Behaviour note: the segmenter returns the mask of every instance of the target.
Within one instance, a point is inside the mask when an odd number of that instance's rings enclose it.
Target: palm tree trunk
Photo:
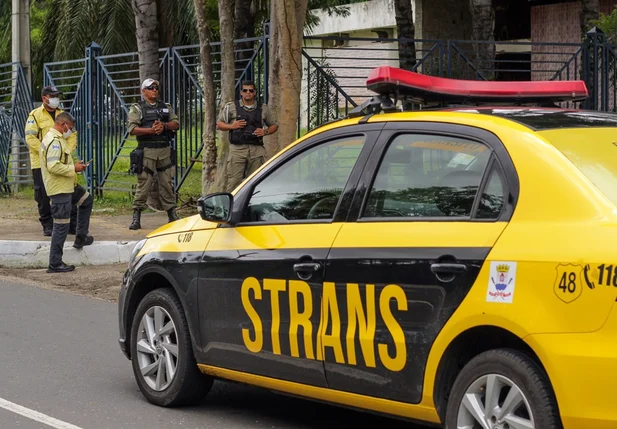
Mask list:
[[[415,28],[413,18],[413,8],[411,0],[395,0],[395,14],[398,36],[399,40],[398,44],[399,48],[399,67],[406,70],[411,70],[416,63],[416,59],[415,42],[409,40],[403,41],[399,39],[415,39]]]
[[[205,112],[204,117],[203,147],[202,164],[202,195],[208,194],[215,180],[217,154],[216,141],[216,97],[214,85],[207,83],[214,81],[214,73],[213,69],[209,30],[206,17],[205,0],[194,0],[200,49],[200,57],[202,70]]]
[[[275,10],[277,21],[276,22],[279,40],[278,56],[280,60],[280,80],[285,84],[269,90],[280,92],[279,114],[278,119],[279,127],[278,134],[279,150],[296,140],[297,132],[297,124],[299,117],[300,95],[302,83],[302,39],[308,0],[280,0]]]
[[[492,0],[470,0],[470,4],[472,19],[472,28],[473,40],[487,42],[494,42],[495,11],[492,4]],[[494,43],[478,43],[475,47],[475,51],[478,69],[486,79],[492,79],[494,75],[494,71],[495,47]]]
[[[233,35],[234,30],[232,0],[218,0],[218,5],[220,28],[221,50],[221,60],[222,64],[221,73],[221,106],[228,102],[233,101],[235,97],[235,69]],[[229,151],[229,141],[228,132],[219,132],[219,139],[220,147],[217,163],[215,183],[212,188],[214,192],[221,192],[226,190],[227,186],[227,159]]]
[[[581,28],[581,38],[584,39],[587,33],[593,26],[591,21],[599,19],[599,0],[581,0],[580,24]]]
[[[158,51],[159,47],[158,32],[157,7],[156,0],[132,0],[132,6],[135,17],[136,29],[136,37],[138,50],[140,81],[149,78],[159,80],[159,55]]]
[[[279,45],[279,40],[277,26],[276,10],[280,0],[271,0],[270,22],[269,29],[269,69],[268,92],[268,106],[276,118],[281,118],[279,109],[280,105],[280,95],[279,91],[280,85],[280,59],[278,55]],[[279,149],[278,139],[280,134],[278,132],[264,138],[264,143],[266,151],[266,155],[269,160]]]

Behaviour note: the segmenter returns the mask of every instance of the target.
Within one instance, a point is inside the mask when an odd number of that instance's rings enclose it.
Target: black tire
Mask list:
[[[148,401],[156,405],[167,407],[171,407],[194,404],[202,400],[208,393],[213,383],[213,379],[203,374],[198,368],[194,355],[187,321],[178,297],[170,289],[157,289],[147,294],[139,304],[132,322],[130,346],[131,350],[133,372],[137,383],[141,391]],[[140,322],[147,310],[155,306],[159,306],[166,310],[176,327],[176,337],[178,348],[177,366],[173,381],[163,391],[157,391],[149,386],[141,373],[139,366],[137,347]]]
[[[510,349],[496,349],[481,354],[473,358],[461,371],[457,377],[451,391],[446,410],[445,429],[456,429],[459,409],[465,394],[470,386],[477,380],[486,375],[493,374],[500,375],[509,379],[518,387],[527,399],[534,420],[534,424],[537,429],[563,429],[555,397],[546,373],[538,364],[524,353]]]

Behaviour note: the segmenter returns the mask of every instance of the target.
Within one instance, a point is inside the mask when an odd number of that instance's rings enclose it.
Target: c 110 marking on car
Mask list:
[[[568,304],[574,301],[580,297],[582,293],[581,280],[583,270],[581,265],[567,263],[569,264],[559,264],[556,268],[557,272],[554,287],[554,291],[558,298]]]
[[[193,236],[193,232],[189,232],[187,233],[182,233],[178,235],[178,242],[181,243],[187,243],[191,241]]]
[[[589,289],[593,289],[597,286],[608,286],[617,287],[617,265],[603,263],[593,268],[587,263],[583,269],[584,281]]]
[[[386,285],[376,298],[374,284],[366,284],[362,289],[365,295],[366,309],[363,304],[360,285],[355,283],[346,283],[346,302],[340,304],[346,306],[348,317],[347,333],[341,332],[341,321],[335,282],[323,282],[323,303],[319,326],[315,329],[310,319],[314,309],[312,293],[309,284],[301,280],[263,279],[263,285],[256,277],[249,277],[243,281],[241,293],[242,305],[253,325],[253,329],[242,328],[242,337],[247,350],[257,354],[263,349],[264,335],[262,319],[252,304],[252,300],[264,300],[264,291],[269,291],[272,326],[271,330],[272,350],[274,354],[281,355],[280,336],[280,304],[281,294],[286,294],[289,301],[289,336],[291,357],[301,358],[298,343],[303,339],[305,354],[302,358],[323,360],[326,347],[332,348],[337,363],[342,364],[357,365],[355,342],[358,338],[364,363],[367,367],[374,368],[378,366],[377,357],[382,366],[393,372],[400,371],[406,366],[407,352],[404,333],[401,326],[392,312],[391,301],[395,300],[395,307],[400,311],[408,311],[408,301],[403,288],[395,284]],[[375,343],[375,338],[378,314],[394,342],[394,354],[389,350],[390,345],[384,342]],[[302,294],[303,311],[300,311],[299,298]],[[303,327],[303,336],[298,336],[298,330]]]

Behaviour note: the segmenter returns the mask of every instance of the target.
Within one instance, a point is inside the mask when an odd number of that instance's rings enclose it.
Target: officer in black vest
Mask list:
[[[141,212],[147,207],[148,196],[151,190],[155,172],[158,177],[158,190],[161,207],[167,212],[169,222],[179,219],[176,213],[176,200],[173,187],[173,180],[175,172],[175,161],[172,156],[171,140],[175,131],[179,129],[179,122],[178,117],[172,110],[170,105],[159,100],[159,82],[152,79],[145,79],[141,86],[143,97],[142,101],[131,106],[128,117],[128,129],[130,134],[137,136],[138,146],[131,154],[132,171],[137,174],[138,180],[133,207],[133,222],[128,228],[132,230],[140,229]]]
[[[218,130],[229,131],[230,146],[229,157],[227,190],[231,191],[265,162],[266,153],[263,143],[263,137],[274,133],[279,129],[271,112],[266,104],[260,104],[256,99],[255,84],[249,80],[242,83],[241,100],[226,103],[220,113],[217,124]]]

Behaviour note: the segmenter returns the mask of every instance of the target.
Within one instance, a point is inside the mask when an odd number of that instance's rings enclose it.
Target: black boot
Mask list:
[[[93,243],[94,239],[91,235],[85,235],[87,236],[81,235],[77,235],[75,241],[73,245],[73,247],[79,249],[84,248],[82,247],[86,245],[90,245]]]
[[[62,261],[60,265],[54,266],[49,265],[47,271],[47,273],[61,273],[73,271],[76,267],[73,265],[68,265],[63,262]]]
[[[141,229],[140,219],[141,217],[141,211],[139,210],[134,210],[133,215],[133,219],[132,223],[129,227],[130,230],[134,230]]]
[[[167,211],[168,217],[168,222],[172,222],[178,220],[179,220],[179,218],[176,212],[176,208],[174,207],[173,207]]]
[[[53,219],[52,221],[43,225],[43,232],[44,236],[50,237],[52,236],[53,226]]]

